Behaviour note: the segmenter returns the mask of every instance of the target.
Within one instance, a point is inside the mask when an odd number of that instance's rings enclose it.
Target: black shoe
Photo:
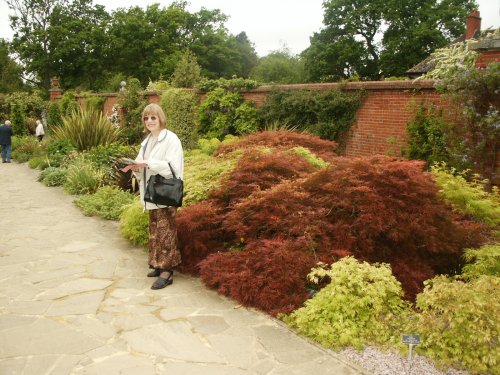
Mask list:
[[[155,290],[164,288],[167,286],[172,284],[173,282],[173,271],[169,271],[170,273],[168,277],[166,278],[161,277],[161,276],[152,284],[151,289]]]
[[[147,275],[147,277],[159,277],[161,273],[161,269],[152,269],[152,271],[150,271]]]

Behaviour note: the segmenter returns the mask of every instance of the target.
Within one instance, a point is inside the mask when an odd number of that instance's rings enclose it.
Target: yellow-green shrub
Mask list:
[[[431,166],[432,173],[436,182],[440,188],[440,194],[446,202],[450,203],[457,212],[472,215],[473,217],[491,227],[496,227],[500,225],[500,199],[497,190],[492,193],[485,192],[483,182],[474,181],[468,182],[462,173],[458,173],[453,169],[448,169],[444,163]]]
[[[308,161],[310,162],[310,164],[321,169],[326,168],[329,164],[322,159],[318,157],[308,149],[300,146],[296,147],[295,146],[292,150],[303,157]]]
[[[417,347],[418,351],[427,356],[431,357],[448,366],[464,367],[475,373],[500,374],[499,328],[500,324],[500,278],[489,276],[481,276],[471,282],[465,282],[449,278],[445,276],[438,276],[426,282],[425,290],[418,295],[416,305],[420,312],[416,317],[415,330],[421,334],[421,344]]]
[[[119,217],[125,206],[131,204],[134,200],[135,195],[115,187],[105,186],[97,190],[95,194],[82,196],[73,202],[81,209],[86,216],[99,216],[109,220],[117,220]]]
[[[475,249],[466,249],[465,251],[464,258],[469,262],[473,262],[464,266],[462,276],[468,279],[473,279],[483,275],[487,275],[500,277],[500,243],[483,245],[481,248]]]
[[[208,155],[199,150],[194,150],[186,155],[185,162],[185,170],[184,174],[185,188],[185,193],[183,203],[185,207],[191,204],[207,198],[209,191],[218,186],[220,181],[224,174],[232,169],[236,162],[236,158],[225,158],[208,156]]]
[[[123,237],[127,239],[134,244],[146,246],[148,242],[149,236],[148,227],[149,229],[149,220],[148,211],[144,212],[144,208],[138,198],[132,204],[125,206],[120,216],[120,231]]]
[[[360,263],[352,257],[345,257],[330,266],[330,269],[314,268],[308,277],[311,281],[317,282],[326,276],[331,279],[330,283],[314,295],[312,299],[306,301],[305,306],[284,317],[284,321],[301,333],[330,348],[336,349],[348,346],[360,348],[367,343],[375,343],[384,344],[399,337],[398,323],[409,309],[407,304],[402,299],[403,293],[401,285],[392,274],[390,266],[386,264],[377,264],[371,265],[365,262]]]

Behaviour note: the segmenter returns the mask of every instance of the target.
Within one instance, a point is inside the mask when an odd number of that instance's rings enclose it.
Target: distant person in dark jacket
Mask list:
[[[11,122],[7,120],[4,125],[0,126],[0,136],[1,154],[3,163],[11,163],[11,143],[13,132],[12,133]]]

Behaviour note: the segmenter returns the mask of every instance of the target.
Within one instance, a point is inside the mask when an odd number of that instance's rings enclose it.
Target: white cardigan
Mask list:
[[[138,172],[133,172],[139,184],[140,198],[146,210],[150,210],[167,207],[162,205],[158,205],[144,201],[144,189],[151,175],[159,174],[166,178],[173,177],[169,166],[169,162],[177,178],[183,179],[184,165],[184,161],[182,145],[176,134],[166,129],[162,129],[158,137],[157,143],[153,147],[147,160],[148,168],[143,168]],[[147,144],[151,137],[150,133],[141,144],[141,147],[135,160],[138,162],[144,162],[143,156],[146,150]]]

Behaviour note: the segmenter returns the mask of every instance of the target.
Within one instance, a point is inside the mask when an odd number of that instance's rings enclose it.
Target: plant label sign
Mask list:
[[[417,345],[420,344],[420,335],[416,334],[403,334],[403,336],[402,340],[403,344]]]

